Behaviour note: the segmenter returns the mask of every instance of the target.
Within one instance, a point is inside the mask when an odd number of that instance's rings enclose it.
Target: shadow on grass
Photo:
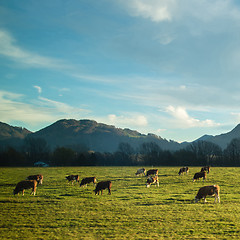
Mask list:
[[[11,184],[7,183],[3,184],[5,183],[1,184],[0,183],[0,187],[10,187],[8,186],[14,187],[17,185],[15,184]]]
[[[194,201],[189,199],[186,200],[182,199],[165,199],[165,200],[157,202],[141,203],[136,203],[136,205],[144,206],[148,206],[163,205],[179,204],[194,204]]]

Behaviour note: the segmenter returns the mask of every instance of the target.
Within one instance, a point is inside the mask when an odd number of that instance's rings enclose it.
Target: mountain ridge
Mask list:
[[[190,142],[179,143],[173,140],[166,140],[161,137],[151,133],[143,134],[135,130],[132,130],[128,128],[118,128],[112,125],[108,125],[103,123],[99,123],[94,120],[84,119],[80,120],[70,119],[61,119],[35,132],[32,132],[25,128],[11,126],[0,121],[0,141],[2,145],[20,145],[21,143],[26,137],[41,138],[45,139],[49,146],[53,149],[59,146],[66,146],[70,147],[73,146],[77,147],[81,146],[90,150],[102,152],[112,152],[117,150],[120,143],[129,143],[132,147],[137,148],[142,144],[146,142],[153,142],[160,146],[164,150],[169,150],[173,151],[181,149],[192,143]],[[210,135],[205,135],[192,142],[199,141],[208,141],[217,144],[223,149],[235,138],[240,138],[240,124],[239,124],[229,132],[214,136]]]

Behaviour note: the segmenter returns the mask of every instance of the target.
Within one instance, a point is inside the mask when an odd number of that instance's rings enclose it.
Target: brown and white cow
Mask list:
[[[199,172],[195,173],[193,179],[193,183],[196,179],[197,180],[201,178],[203,178],[203,182],[206,178],[206,172],[205,171],[203,172]]]
[[[145,176],[146,172],[146,169],[145,168],[141,168],[139,169],[138,169],[136,173],[135,174],[135,175],[139,175],[142,174]]]
[[[184,167],[180,168],[180,169],[178,173],[179,175],[184,174],[184,171],[187,175],[189,171],[189,168],[187,167]]]
[[[101,192],[101,196],[102,194],[104,189],[108,189],[108,194],[112,194],[111,193],[112,182],[110,181],[100,181],[102,182],[98,182],[94,191],[96,196],[97,194],[99,195],[100,190]]]
[[[38,184],[42,184],[43,180],[43,175],[42,174],[39,174],[35,175],[31,175],[26,178],[26,180],[36,180]]]
[[[13,191],[13,193],[14,195],[20,193],[18,192],[22,192],[22,195],[24,195],[24,190],[27,189],[32,189],[32,190],[31,194],[35,195],[37,186],[37,181],[35,180],[26,180],[19,182],[16,186],[16,187]]]
[[[153,175],[157,176],[158,174],[158,169],[151,169],[149,170],[148,170],[146,175],[147,177],[151,175]]]
[[[210,186],[205,186],[200,188],[196,196],[195,197],[195,203],[196,203],[203,198],[205,203],[206,203],[206,197],[209,196],[215,196],[215,199],[214,204],[218,198],[218,203],[220,203],[220,187],[217,185],[212,185]]]
[[[158,176],[151,176],[147,178],[147,182],[146,187],[150,187],[151,184],[156,184],[155,187],[157,184],[158,188],[159,186]]]
[[[209,173],[210,171],[210,166],[206,166],[201,168],[201,172],[207,171],[205,172]]]
[[[96,182],[96,177],[88,177],[84,178],[81,180],[80,187],[83,186],[88,186],[86,185],[92,182],[95,186]]]
[[[70,182],[71,180],[72,184],[72,186],[74,181],[79,182],[79,175],[70,175],[65,178]]]

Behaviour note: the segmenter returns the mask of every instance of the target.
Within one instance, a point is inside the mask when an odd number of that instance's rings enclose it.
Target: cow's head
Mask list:
[[[40,176],[38,180],[38,183],[41,184],[42,184],[43,178]]]
[[[197,197],[196,195],[194,200],[196,204],[200,199],[198,198]]]
[[[155,182],[154,181],[153,177],[149,176],[151,177],[147,178],[147,182],[146,187],[150,187],[151,183]]]
[[[16,188],[13,190],[13,195],[18,194],[18,192]]]

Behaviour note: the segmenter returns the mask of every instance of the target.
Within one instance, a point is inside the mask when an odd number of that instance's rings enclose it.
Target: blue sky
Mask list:
[[[192,141],[206,134],[215,135],[230,131],[240,122],[240,80],[240,6],[238,1],[228,0],[100,0],[44,0],[40,1],[30,0],[0,1],[0,121],[16,126],[22,126],[34,132],[60,119],[89,119],[123,128],[129,128],[145,134],[153,133],[164,138],[179,141]]]

